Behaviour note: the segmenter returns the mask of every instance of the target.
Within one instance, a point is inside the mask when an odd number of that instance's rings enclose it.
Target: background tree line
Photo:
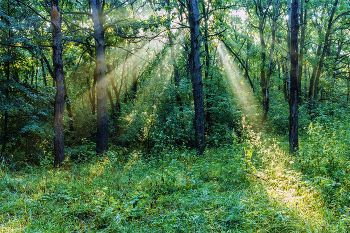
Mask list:
[[[348,108],[350,82],[349,61],[349,1],[305,1],[257,0],[235,1],[221,0],[201,1],[191,0],[106,1],[90,0],[42,1],[2,0],[0,4],[0,58],[0,96],[1,158],[14,166],[30,163],[39,163],[42,158],[55,158],[55,163],[59,165],[67,154],[72,160],[87,160],[92,152],[103,153],[111,147],[142,148],[151,154],[160,152],[166,147],[183,146],[196,148],[200,155],[207,146],[221,146],[246,137],[251,128],[285,134],[290,130],[292,152],[298,147],[298,124],[302,134],[313,119],[325,115],[332,116]],[[230,86],[230,82],[245,83],[240,85],[242,93]],[[233,82],[231,76],[244,77]],[[229,67],[234,68],[230,74],[227,61],[232,60]],[[246,91],[243,85],[248,85],[253,92]],[[290,111],[294,117],[299,116],[299,120],[290,118]],[[247,101],[252,97],[257,101]]]

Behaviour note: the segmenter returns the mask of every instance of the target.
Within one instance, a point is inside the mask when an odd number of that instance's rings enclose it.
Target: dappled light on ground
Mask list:
[[[325,216],[332,215],[330,211],[324,205],[321,193],[306,179],[304,178],[302,173],[295,169],[294,165],[298,162],[295,157],[289,155],[288,150],[288,144],[282,144],[271,136],[264,139],[256,135],[251,139],[250,144],[254,153],[252,160],[257,160],[257,167],[253,169],[256,182],[258,182],[257,189],[264,190],[275,207],[279,208],[277,217],[284,220],[287,228],[292,222],[298,221],[299,227],[305,231],[310,230],[313,232],[319,232],[327,229],[330,230],[330,223]],[[247,154],[251,154],[250,150]]]

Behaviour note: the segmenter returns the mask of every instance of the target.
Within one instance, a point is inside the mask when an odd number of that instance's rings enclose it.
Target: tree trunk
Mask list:
[[[203,88],[202,75],[200,57],[200,45],[199,36],[200,38],[199,29],[199,16],[200,18],[198,0],[190,0],[188,4],[188,19],[190,27],[191,41],[191,52],[189,57],[190,65],[190,71],[192,80],[193,90],[193,94],[195,109],[195,142],[198,154],[203,154],[205,147],[204,121],[204,111]]]
[[[315,80],[314,95],[314,100],[317,100],[318,90],[319,79],[322,71],[322,68],[325,55],[329,47],[329,39],[331,28],[333,24],[333,20],[334,14],[336,10],[338,2],[338,0],[335,0],[328,23],[327,29],[325,37],[324,45],[320,59],[317,70],[317,72]]]
[[[292,11],[291,0],[287,0],[288,2],[288,23],[287,42],[287,46],[288,52],[287,50],[286,68],[286,78],[285,76],[286,84],[286,94],[289,105],[290,103],[290,92],[289,94],[290,88],[290,75],[291,51],[291,21]]]
[[[203,38],[205,53],[205,58],[204,56],[205,61],[204,80],[207,81],[209,77],[210,61],[209,45],[208,38],[209,35],[208,30],[208,14],[206,6],[204,0],[202,0],[202,11],[204,22],[204,40]],[[206,130],[208,133],[211,127],[211,106],[210,101],[211,95],[210,97],[210,92],[208,89],[206,96],[206,105],[205,120],[207,124],[207,128]]]
[[[300,13],[301,11],[300,18],[301,31],[300,40],[300,45],[298,65],[298,93],[299,101],[297,102],[301,103],[301,99],[302,81],[303,63],[303,59],[305,48],[304,49],[305,41],[305,33],[307,26],[307,10],[308,9],[304,8],[304,0],[301,0],[300,5]]]
[[[96,59],[96,83],[97,105],[97,137],[96,150],[99,155],[107,151],[108,151],[108,127],[107,104],[107,97],[106,72],[106,65],[104,49],[104,38],[103,17],[102,0],[89,0],[91,6],[94,26],[95,49]]]
[[[63,125],[63,116],[65,97],[64,72],[63,74],[62,48],[61,20],[59,8],[59,0],[51,0],[52,10],[51,15],[53,34],[53,64],[56,81],[57,86],[57,90],[55,98],[54,111],[54,134],[55,132],[54,141],[54,151],[55,157],[54,161],[55,165],[59,165],[63,161],[65,157],[64,150]]]
[[[47,82],[46,78],[45,69],[43,61],[43,59],[41,59],[42,73],[44,86],[46,87],[47,86]]]
[[[299,0],[293,0],[292,8],[291,21],[291,61],[290,84],[290,116],[289,123],[290,121],[289,138],[290,150],[293,154],[298,148],[298,78],[297,74],[298,62],[298,41],[299,23],[298,18],[299,20]]]
[[[269,94],[270,82],[270,78],[272,73],[273,57],[274,50],[275,44],[275,38],[277,25],[277,21],[279,14],[279,3],[277,0],[276,6],[276,10],[275,15],[273,19],[272,32],[272,38],[270,50],[270,56],[269,61],[268,72],[266,78],[265,87],[265,91],[266,105],[267,105],[264,109],[264,118],[263,122],[265,122],[267,117],[267,113],[269,108]],[[266,115],[265,112],[265,108],[266,110]]]
[[[308,98],[310,101],[313,96],[315,83],[315,79],[317,70],[317,65],[313,65],[313,69],[310,80],[309,90],[308,94]],[[321,44],[319,44],[316,52],[316,57],[319,57],[321,54]]]
[[[261,62],[262,62],[260,74],[260,85],[262,89],[263,105],[263,116],[262,123],[263,125],[266,121],[269,108],[269,96],[265,70],[266,66],[266,47],[264,35],[264,22],[265,20],[261,16],[259,20],[259,30],[261,49]]]

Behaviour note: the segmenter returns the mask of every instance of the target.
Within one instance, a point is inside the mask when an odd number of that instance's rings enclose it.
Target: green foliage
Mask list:
[[[322,191],[324,202],[332,208],[336,208],[340,212],[344,211],[344,206],[349,206],[349,201],[348,197],[350,193],[349,174],[350,172],[349,167],[350,159],[349,157],[350,151],[348,147],[350,137],[348,127],[348,120],[340,120],[326,121],[322,115],[318,119],[318,123],[311,123],[308,128],[307,135],[304,139],[301,150],[298,156],[300,163],[296,166],[311,179]]]

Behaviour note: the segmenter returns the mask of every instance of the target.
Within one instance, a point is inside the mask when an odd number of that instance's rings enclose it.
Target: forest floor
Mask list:
[[[184,148],[164,151],[159,158],[150,158],[136,151],[126,155],[117,151],[110,151],[103,157],[94,159],[90,162],[82,164],[68,162],[60,168],[55,169],[49,166],[31,167],[16,172],[0,169],[0,232],[159,232],[349,232],[349,209],[343,203],[346,198],[341,190],[348,189],[343,183],[334,183],[329,176],[311,175],[305,172],[305,166],[301,166],[305,159],[302,155],[289,155],[286,140],[267,137],[259,134],[251,136],[249,140],[217,149],[208,149],[203,156],[196,156],[195,151]]]

